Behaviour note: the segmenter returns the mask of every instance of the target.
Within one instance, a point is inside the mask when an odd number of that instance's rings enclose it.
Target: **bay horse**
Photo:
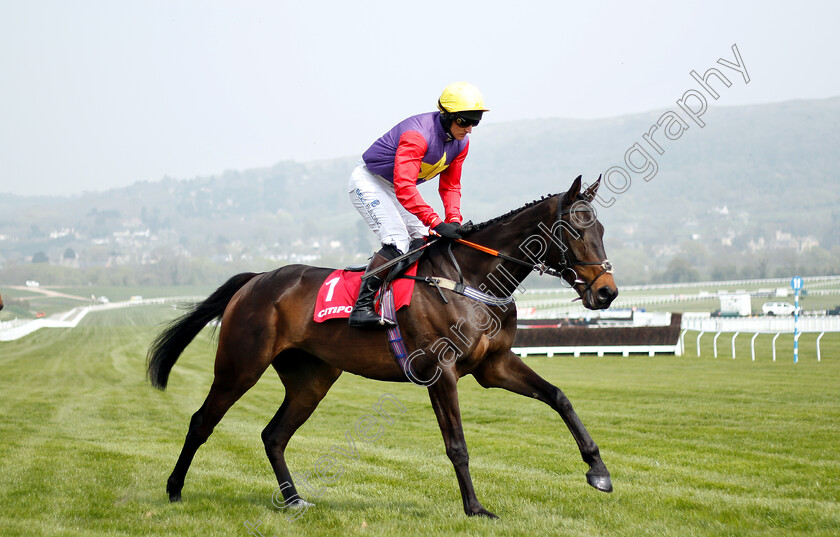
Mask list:
[[[166,487],[171,502],[180,501],[186,473],[196,452],[228,410],[272,365],[285,387],[285,397],[279,409],[262,432],[265,450],[288,506],[305,500],[299,497],[283,454],[291,437],[311,415],[343,371],[377,380],[403,382],[416,379],[435,379],[425,383],[459,485],[465,514],[497,518],[478,501],[470,475],[467,450],[459,409],[457,381],[471,373],[483,388],[497,387],[540,400],[558,412],[574,437],[584,462],[588,463],[587,482],[599,491],[612,492],[612,480],[598,448],[562,391],[542,378],[511,351],[516,331],[516,309],[513,304],[487,306],[468,297],[416,282],[410,306],[399,309],[396,316],[407,351],[412,352],[409,375],[389,350],[386,331],[351,328],[344,319],[315,323],[313,317],[317,292],[333,269],[290,264],[270,272],[237,274],[187,313],[173,321],[152,343],[147,354],[148,377],[155,388],[165,389],[171,369],[190,341],[211,321],[221,317],[213,383],[204,403],[191,418],[183,447]],[[462,244],[441,239],[428,247],[418,263],[417,278],[429,276],[458,279],[473,289],[496,290],[495,296],[511,295],[533,269],[564,278],[576,291],[586,309],[607,309],[618,293],[602,242],[604,229],[589,202],[594,198],[601,178],[582,193],[580,175],[567,192],[544,197],[509,213],[473,227],[463,238],[497,252],[497,257]],[[509,283],[500,293],[500,281]]]

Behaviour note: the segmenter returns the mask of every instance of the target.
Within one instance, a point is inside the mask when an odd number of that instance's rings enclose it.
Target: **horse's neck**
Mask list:
[[[505,218],[493,223],[467,236],[469,241],[495,250],[514,258],[533,263],[526,252],[538,252],[540,244],[547,244],[548,240],[545,230],[549,230],[556,215],[557,202],[555,197],[550,197]],[[483,284],[490,288],[494,285],[499,288],[499,282],[504,282],[507,289],[511,292],[533,271],[530,267],[509,261],[505,261],[488,254],[479,252],[469,247],[459,247],[457,255],[466,279],[468,274],[476,286]]]

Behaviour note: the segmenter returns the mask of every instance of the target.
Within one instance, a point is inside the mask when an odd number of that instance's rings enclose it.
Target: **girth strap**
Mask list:
[[[491,306],[501,307],[516,301],[512,295],[505,297],[497,297],[479,290],[470,286],[446,278],[429,276],[423,277],[403,275],[402,278],[409,278],[426,283],[431,286],[435,287],[439,292],[444,303],[449,304],[441,290],[442,288]]]

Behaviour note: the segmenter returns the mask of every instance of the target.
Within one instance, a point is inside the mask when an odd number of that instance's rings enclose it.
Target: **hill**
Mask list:
[[[475,221],[491,218],[544,194],[564,190],[579,173],[589,182],[606,172],[599,215],[606,228],[607,249],[623,283],[688,280],[700,277],[727,278],[840,272],[840,212],[837,208],[840,134],[840,98],[738,107],[711,106],[704,116],[705,128],[692,124],[674,141],[653,129],[666,110],[597,120],[539,119],[481,126],[475,132],[463,179],[465,216]],[[210,177],[140,182],[126,188],[63,197],[25,197],[5,195],[0,200],[0,281],[17,280],[38,261],[45,278],[72,277],[48,267],[109,268],[110,277],[99,270],[97,278],[110,278],[118,267],[136,267],[122,276],[138,283],[199,283],[235,269],[268,267],[292,261],[338,264],[366,256],[376,247],[374,239],[347,200],[344,186],[358,156],[305,163],[285,161],[268,168],[226,172]],[[420,188],[427,201],[439,207],[435,186]],[[644,137],[652,132],[662,154]]]

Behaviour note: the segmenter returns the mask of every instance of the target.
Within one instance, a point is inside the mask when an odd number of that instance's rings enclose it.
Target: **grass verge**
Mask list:
[[[319,490],[314,506],[293,521],[270,503],[275,484],[258,435],[282,401],[283,387],[271,371],[234,406],[196,457],[188,476],[182,504],[169,504],[163,487],[179,452],[190,416],[202,403],[211,382],[215,344],[205,332],[187,350],[174,368],[167,392],[154,391],[144,380],[145,349],[164,321],[178,312],[169,307],[150,306],[90,314],[75,330],[43,329],[19,341],[0,343],[0,461],[0,535],[102,536],[167,535],[248,535],[247,523],[265,535],[444,535],[775,536],[840,534],[840,391],[840,334],[827,334],[822,341],[822,363],[816,363],[814,347],[803,343],[799,365],[786,358],[771,362],[768,346],[759,348],[756,362],[749,359],[747,338],[738,342],[738,358],[712,358],[711,339],[701,341],[701,357],[695,356],[693,342],[687,341],[689,356],[528,358],[529,365],[566,392],[597,443],[613,476],[616,492],[604,495],[587,486],[579,453],[561,419],[544,404],[502,391],[482,389],[468,376],[458,386],[475,487],[484,506],[502,517],[499,521],[467,518],[463,515],[457,484],[425,391],[412,385],[380,383],[344,374],[313,416],[292,439],[286,456],[296,474],[312,473],[319,459],[346,442],[345,435],[385,392],[392,394],[406,407],[373,443],[356,441],[359,458],[338,460],[344,471],[332,484],[310,482]]]

